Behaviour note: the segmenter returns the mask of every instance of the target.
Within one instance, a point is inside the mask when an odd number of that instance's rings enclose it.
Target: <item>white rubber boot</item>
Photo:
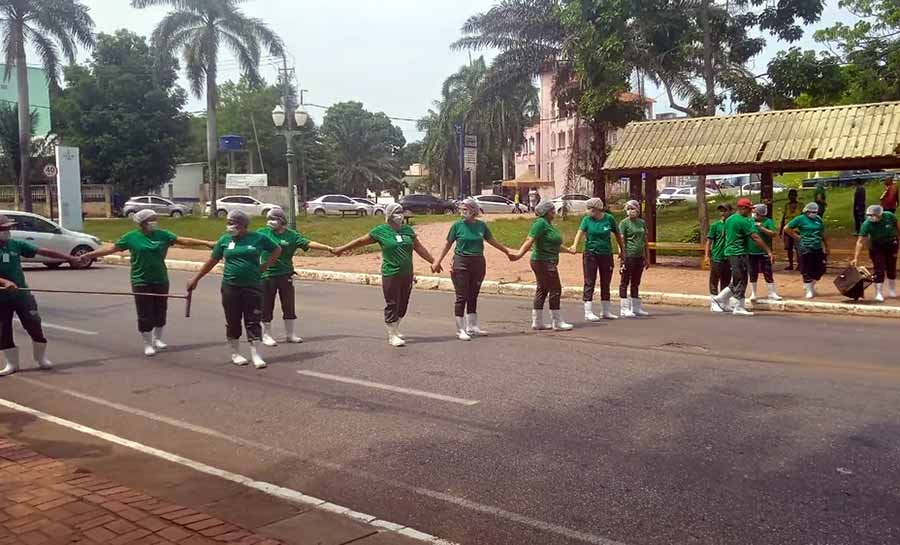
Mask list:
[[[755,314],[747,310],[745,306],[744,300],[737,300],[737,302],[734,306],[734,308],[731,313],[736,316],[752,316]]]
[[[812,283],[811,281],[811,288],[813,296],[818,296],[819,294],[816,288],[817,288],[817,281],[813,281]]]
[[[462,341],[470,341],[471,337],[466,330],[466,321],[465,317],[455,317],[456,326],[457,332],[457,338]]]
[[[154,328],[152,333],[153,341],[153,345],[156,351],[162,351],[167,349],[168,345],[163,341],[164,330],[163,326]]]
[[[561,317],[561,310],[551,310],[551,319],[552,329],[555,331],[565,331],[572,330],[573,326],[565,322]]]
[[[287,343],[296,344],[303,343],[303,339],[299,336],[295,334],[295,324],[296,320],[284,320],[285,334],[285,340]]]
[[[767,283],[767,299],[774,301],[781,301],[782,297],[777,293],[776,286],[774,283]]]
[[[883,284],[879,283],[875,283],[877,284],[874,284],[875,288],[875,301],[880,302],[884,302],[885,298],[883,294]]]
[[[154,346],[152,332],[142,332],[141,335],[143,339],[144,343],[144,355],[147,357],[152,357],[156,355],[156,350]]]
[[[19,371],[19,355],[18,348],[10,348],[2,351],[5,361],[5,365],[0,371],[0,376],[7,376]]]
[[[256,369],[261,369],[266,368],[267,364],[264,360],[259,353],[258,348],[258,343],[255,341],[249,341],[251,358],[253,365]]]
[[[892,279],[887,279],[887,296],[891,298],[897,298],[896,285],[896,280]]]
[[[262,341],[264,345],[270,347],[274,347],[278,345],[276,341],[271,334],[272,332],[271,322],[261,322],[262,332]]]
[[[717,295],[712,298],[712,301],[724,312],[731,310],[731,306],[729,302],[733,295],[733,293],[730,287],[726,287]]]
[[[584,320],[588,322],[596,322],[601,320],[601,318],[593,313],[593,305],[591,301],[585,301],[584,304]]]
[[[229,339],[228,344],[230,348],[231,354],[231,362],[235,365],[240,366],[244,366],[249,363],[247,359],[240,354],[240,343],[239,339]]]
[[[808,283],[804,283],[804,295],[805,299],[813,299],[815,295],[814,292],[813,283],[809,282]]]
[[[644,317],[649,316],[649,313],[643,309],[641,299],[639,298],[631,298],[632,306],[632,311],[635,316],[640,317]]]
[[[388,340],[390,345],[394,347],[402,347],[406,344],[405,340],[400,337],[397,330],[398,324],[400,322],[396,322],[392,324],[385,324],[388,332]]]
[[[750,283],[750,286],[749,284],[751,294],[750,299],[751,302],[756,302],[757,300],[757,283]]]
[[[488,335],[488,332],[481,329],[479,323],[477,313],[471,313],[466,315],[466,332],[471,336],[484,336]]]
[[[544,321],[544,316],[543,309],[532,309],[532,330],[545,330],[549,329],[549,328]]]
[[[48,370],[53,368],[53,363],[46,357],[47,343],[43,343],[33,342],[33,356],[34,360],[41,369]]]
[[[606,320],[615,320],[619,318],[612,312],[612,305],[610,301],[601,301],[601,308],[602,318]]]
[[[714,313],[722,313],[725,311],[716,303],[715,299],[714,301],[715,296],[711,296],[710,301],[710,311]]]
[[[632,301],[627,298],[622,298],[620,302],[620,318],[634,318],[635,316],[632,310]]]
[[[402,319],[398,319],[396,323],[395,333],[398,338],[401,339],[405,340],[405,336],[400,330],[401,325],[402,323]]]

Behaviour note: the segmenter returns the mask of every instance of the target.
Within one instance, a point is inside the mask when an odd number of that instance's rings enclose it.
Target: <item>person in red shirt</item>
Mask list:
[[[894,177],[892,176],[884,179],[885,189],[881,197],[880,203],[884,211],[888,211],[894,213],[896,212],[898,205],[898,188],[894,181]]]

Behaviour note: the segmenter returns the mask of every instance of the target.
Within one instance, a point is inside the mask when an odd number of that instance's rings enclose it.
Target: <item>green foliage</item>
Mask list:
[[[0,155],[0,177],[5,183],[14,182],[18,177],[20,165],[18,106],[6,103],[0,103]],[[30,125],[29,132],[33,132],[37,122],[38,113],[34,110],[30,116]],[[32,157],[36,156],[32,152]]]

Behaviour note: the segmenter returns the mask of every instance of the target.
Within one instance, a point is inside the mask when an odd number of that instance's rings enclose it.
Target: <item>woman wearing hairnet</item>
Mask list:
[[[94,251],[82,256],[82,260],[90,260],[121,252],[128,251],[130,255],[130,275],[133,293],[169,294],[169,280],[165,261],[168,250],[172,245],[214,247],[214,242],[178,236],[173,232],[159,228],[157,213],[151,210],[142,210],[132,215],[132,219],[139,227],[126,233],[111,247]],[[135,303],[138,320],[138,330],[144,341],[144,356],[151,357],[168,347],[162,339],[167,316],[168,298],[162,297],[135,295]]]
[[[620,256],[624,261],[624,243],[614,217],[606,211],[602,199],[592,198],[586,202],[588,213],[582,220],[574,242],[571,247],[571,251],[576,252],[581,239],[587,237],[583,257],[584,289],[583,288],[584,320],[593,322],[602,319],[593,313],[593,299],[597,277],[599,272],[601,287],[601,318],[611,320],[617,318],[611,309],[611,282],[614,266],[611,237],[615,235]]]
[[[767,286],[767,299],[777,301],[782,299],[777,293],[774,281],[772,263],[766,251],[754,243],[750,243],[748,247],[750,263],[749,277],[751,294],[750,301],[757,301],[757,285],[759,274],[762,273]],[[766,204],[756,204],[753,211],[753,219],[756,231],[768,248],[773,248],[772,243],[776,230],[774,221],[767,216],[768,208]]]
[[[818,214],[820,205],[812,201],[803,208],[803,214],[793,219],[785,228],[785,233],[798,241],[799,260],[800,268],[803,277],[806,299],[813,299],[816,295],[816,284],[821,278],[825,272],[828,249],[824,222]]]
[[[405,340],[399,329],[401,321],[406,315],[414,278],[412,254],[416,253],[430,264],[434,265],[434,259],[418,239],[414,230],[404,223],[403,207],[399,203],[388,204],[385,210],[385,223],[374,228],[366,235],[334,250],[337,256],[360,247],[377,243],[382,249],[382,285],[385,302],[384,315],[390,346],[401,347],[405,345]]]
[[[262,333],[260,324],[263,299],[262,274],[276,263],[282,252],[281,247],[269,238],[259,233],[249,231],[249,217],[241,210],[232,210],[227,217],[227,232],[215,243],[210,257],[187,286],[187,292],[193,291],[201,279],[207,274],[224,258],[225,262],[221,287],[221,294],[226,323],[226,335],[231,352],[231,363],[240,366],[248,365],[248,361],[240,354],[239,341],[242,331],[242,320],[250,347],[251,359],[255,368],[260,369],[267,367],[256,344],[261,340]],[[268,253],[268,259],[262,263],[261,258],[263,253]]]
[[[563,321],[560,314],[562,288],[558,270],[559,255],[561,250],[571,253],[575,253],[571,248],[562,246],[562,235],[552,224],[555,214],[555,205],[550,201],[545,201],[535,207],[536,219],[533,223],[528,236],[519,250],[510,254],[510,259],[514,261],[520,259],[531,249],[531,268],[535,275],[537,285],[533,303],[532,318],[532,328],[536,330],[547,329],[544,321],[543,308],[548,296],[551,316],[551,329],[556,330],[571,330],[573,326]]]
[[[883,284],[887,275],[888,297],[896,297],[896,286],[898,243],[898,225],[896,215],[879,205],[871,205],[866,211],[866,219],[860,229],[851,266],[857,266],[862,248],[868,242],[870,258],[873,264],[875,280],[876,301],[884,302]]]
[[[333,252],[333,248],[307,239],[297,231],[287,227],[287,219],[283,210],[279,208],[273,208],[267,215],[267,226],[257,231],[282,248],[281,254],[272,266],[262,273],[263,297],[262,320],[262,342],[267,346],[278,346],[273,337],[271,323],[273,318],[276,296],[280,299],[285,331],[285,343],[302,343],[303,339],[295,334],[296,313],[293,280],[294,271],[293,258],[298,248],[307,251],[313,249]],[[261,255],[261,261],[268,261],[269,253],[264,251]]]
[[[625,204],[626,218],[619,223],[619,231],[624,242],[624,257],[621,268],[621,277],[619,293],[621,302],[620,315],[624,317],[640,317],[650,315],[643,309],[639,293],[639,289],[644,269],[650,268],[649,249],[646,239],[646,222],[640,218],[640,203],[635,200],[630,200]]]
[[[486,273],[486,264],[484,256],[484,243],[487,243],[509,256],[510,250],[496,241],[486,223],[477,219],[480,212],[480,207],[475,199],[467,198],[460,205],[462,218],[451,226],[447,236],[447,242],[432,266],[432,271],[436,273],[442,271],[441,263],[455,243],[455,249],[451,274],[456,296],[454,310],[458,339],[468,341],[473,336],[486,334],[479,326],[477,311],[477,302],[482,283]]]

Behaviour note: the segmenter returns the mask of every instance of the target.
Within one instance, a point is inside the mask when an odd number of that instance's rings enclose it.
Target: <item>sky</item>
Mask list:
[[[442,80],[469,61],[469,52],[451,50],[449,45],[460,36],[459,28],[470,15],[489,9],[495,0],[343,0],[302,0],[295,2],[272,0],[248,0],[242,7],[247,14],[265,20],[286,42],[289,65],[295,66],[300,89],[307,89],[306,102],[325,106],[348,100],[361,101],[369,111],[381,111],[392,117],[416,119],[423,116],[439,96]],[[148,36],[167,10],[163,7],[135,11],[127,0],[81,0],[90,8],[98,32],[110,33],[123,27]],[[830,0],[823,18],[798,45],[804,48],[821,48],[811,38],[814,29],[830,25],[842,16],[837,7],[837,0]],[[231,52],[226,52],[221,62],[219,82],[240,77]],[[770,57],[787,46],[771,40],[765,52],[755,60],[755,68],[763,72]],[[395,121],[410,142],[423,137],[411,122]],[[648,86],[648,95],[657,100],[655,110],[660,113],[669,109],[664,94]],[[267,80],[274,81],[277,71],[275,59],[267,59],[262,71]],[[204,110],[205,102],[192,96],[187,109],[193,111]],[[309,106],[309,112],[318,124],[324,111]]]

